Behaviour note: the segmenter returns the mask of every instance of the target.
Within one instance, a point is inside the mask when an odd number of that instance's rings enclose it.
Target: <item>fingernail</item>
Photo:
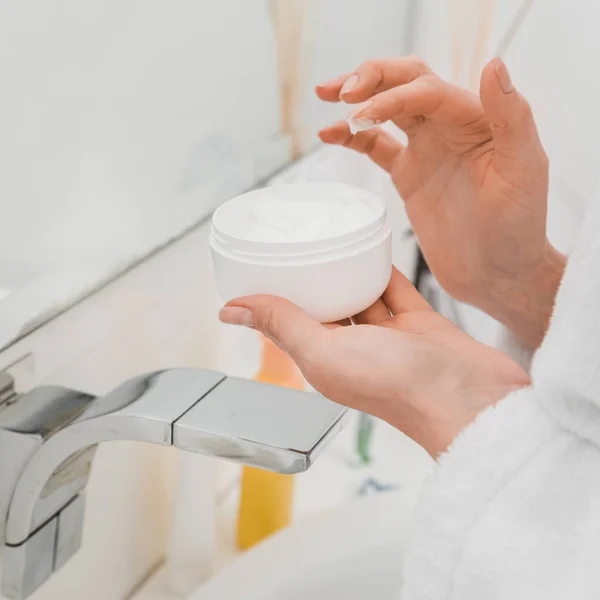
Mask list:
[[[342,87],[340,91],[340,97],[345,94],[351,92],[355,88],[359,81],[359,77],[357,74],[353,74],[346,80]]]
[[[339,86],[339,77],[338,80],[334,79],[319,83],[316,87],[320,88],[329,87],[334,85],[337,83]]]
[[[254,327],[254,320],[252,311],[250,309],[242,307],[232,307],[226,306],[219,312],[219,319],[222,323],[250,327]]]
[[[496,73],[498,78],[499,84],[504,94],[511,94],[514,90],[514,86],[507,68],[503,60],[500,58],[496,67]]]

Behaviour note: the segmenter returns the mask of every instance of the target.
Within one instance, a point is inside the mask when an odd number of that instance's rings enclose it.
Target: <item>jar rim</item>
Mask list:
[[[250,191],[235,197],[223,204],[214,212],[212,220],[211,237],[218,245],[237,255],[245,256],[249,259],[253,257],[266,259],[270,257],[293,257],[308,256],[331,251],[335,251],[345,247],[360,243],[376,234],[385,227],[387,220],[386,207],[385,203],[380,197],[365,189],[339,182],[303,182],[278,186],[266,189],[280,189],[305,187],[308,191],[321,190],[330,188],[333,194],[335,189],[341,187],[359,192],[362,197],[367,199],[377,209],[375,217],[357,227],[343,233],[311,240],[295,241],[257,241],[239,237],[225,231],[222,222],[225,214],[238,204],[263,193],[264,189]]]
[[[393,234],[390,225],[386,219],[383,225],[360,239],[353,242],[335,247],[324,248],[311,252],[288,254],[262,254],[243,252],[223,242],[211,231],[209,242],[212,250],[225,257],[243,264],[280,266],[285,267],[296,265],[307,265],[334,261],[344,259],[365,252],[382,243]]]

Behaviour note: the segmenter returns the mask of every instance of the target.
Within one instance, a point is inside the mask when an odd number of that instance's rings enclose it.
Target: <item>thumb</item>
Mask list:
[[[480,91],[481,101],[487,117],[490,122],[495,145],[494,167],[502,178],[527,192],[528,188],[539,190],[540,182],[547,181],[548,159],[541,143],[531,108],[527,100],[515,89],[505,63],[499,58],[495,58],[487,64],[482,73]]]
[[[302,363],[309,357],[313,358],[316,353],[323,348],[323,343],[328,334],[328,330],[298,307],[286,300],[274,296],[264,295],[255,295],[232,300],[224,306],[219,315],[219,319],[224,323],[249,327],[257,330],[270,339],[285,352],[302,368]]]

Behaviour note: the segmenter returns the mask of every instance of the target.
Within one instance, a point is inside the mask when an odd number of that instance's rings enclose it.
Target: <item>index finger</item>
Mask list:
[[[400,118],[424,116],[439,124],[460,127],[473,124],[483,117],[485,113],[478,96],[468,91],[448,83],[434,76],[424,76],[410,83],[396,87],[373,96],[370,104],[352,117],[367,122],[371,121],[375,124]]]
[[[318,97],[322,100],[328,102],[340,102],[340,91],[344,83],[352,75],[349,73],[338,76],[338,77],[334,79],[317,85],[315,89]]]
[[[409,83],[421,77],[433,73],[426,62],[415,56],[404,57],[369,60],[359,66],[354,73],[348,77],[347,82],[354,74],[355,78],[355,85],[349,90],[340,89],[340,96],[343,101],[350,104],[357,104],[369,99],[375,94]]]
[[[317,95],[323,100],[331,102],[342,100],[347,103],[356,104],[367,100],[374,94],[412,81],[423,75],[431,73],[429,66],[421,58],[414,56],[368,60],[360,65],[354,72],[346,73],[332,80],[322,83],[316,87]],[[353,84],[347,91],[343,86]]]

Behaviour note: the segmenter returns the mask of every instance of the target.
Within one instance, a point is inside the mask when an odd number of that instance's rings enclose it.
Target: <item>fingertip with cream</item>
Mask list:
[[[377,126],[378,122],[370,116],[364,114],[369,111],[367,110],[372,107],[374,101],[367,101],[348,115],[346,121],[348,124],[352,135],[362,131],[367,131]]]

